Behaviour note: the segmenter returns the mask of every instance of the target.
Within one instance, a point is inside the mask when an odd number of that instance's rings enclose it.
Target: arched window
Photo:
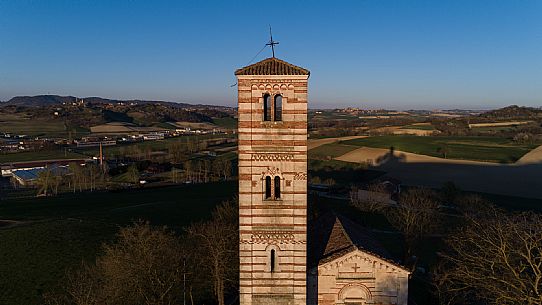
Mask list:
[[[275,176],[274,181],[274,199],[280,199],[281,194],[280,193],[280,178],[279,176]]]
[[[274,121],[282,121],[282,96],[280,95],[275,95],[274,100]]]
[[[271,197],[272,183],[271,178],[270,176],[266,176],[265,181],[265,199],[270,199]]]
[[[270,254],[270,271],[273,272],[275,271],[275,265],[276,261],[275,254],[275,250],[273,249],[271,249]]]
[[[269,94],[265,94],[263,98],[264,117],[263,118],[264,121],[270,121],[271,119],[271,108],[272,110],[271,103],[271,97]]]

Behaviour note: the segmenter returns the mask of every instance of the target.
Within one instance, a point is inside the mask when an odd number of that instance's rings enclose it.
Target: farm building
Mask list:
[[[53,176],[61,176],[65,175],[69,173],[67,166],[55,164],[49,166],[40,168],[26,169],[16,170],[12,172],[12,182],[18,186],[29,187],[34,186],[39,177],[40,174],[46,171],[50,171]]]
[[[11,177],[15,171],[22,170],[42,169],[43,168],[54,165],[61,166],[66,166],[71,163],[82,164],[86,163],[89,160],[83,159],[66,159],[64,160],[54,160],[36,161],[20,162],[6,163],[1,165],[0,168],[2,177]]]

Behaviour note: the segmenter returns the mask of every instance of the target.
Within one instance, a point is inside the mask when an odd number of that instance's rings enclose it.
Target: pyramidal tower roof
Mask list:
[[[254,64],[241,68],[235,71],[235,75],[310,75],[309,70],[296,66],[287,62],[274,57],[270,57]]]

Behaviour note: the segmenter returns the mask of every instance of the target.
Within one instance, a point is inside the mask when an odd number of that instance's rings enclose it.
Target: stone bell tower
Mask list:
[[[240,242],[240,305],[306,305],[307,221],[307,87],[309,71],[273,57],[235,71],[238,81],[239,186]]]

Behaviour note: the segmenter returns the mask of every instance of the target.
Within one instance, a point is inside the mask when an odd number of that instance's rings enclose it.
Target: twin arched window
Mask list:
[[[281,198],[281,189],[280,180],[281,180],[279,176],[275,176],[273,179],[271,176],[266,176],[265,179],[265,199],[270,200],[277,200]]]
[[[263,111],[264,109],[263,118],[264,121],[282,121],[282,96],[279,94],[275,95],[273,100],[269,94],[265,94],[263,98]]]

